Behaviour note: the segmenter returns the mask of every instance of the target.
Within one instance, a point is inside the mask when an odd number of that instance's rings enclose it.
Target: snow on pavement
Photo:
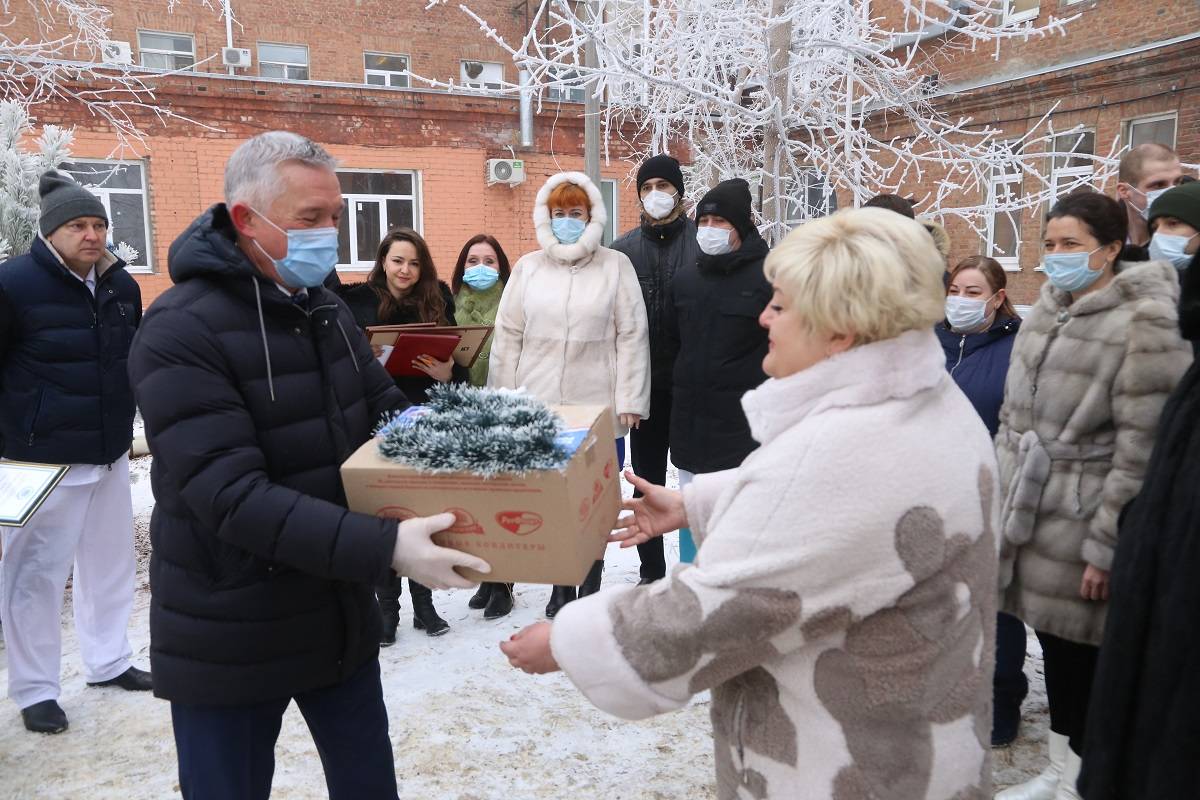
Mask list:
[[[476,800],[574,797],[613,800],[713,799],[712,745],[707,693],[681,711],[640,722],[621,721],[592,708],[561,674],[533,678],[510,668],[496,645],[520,628],[542,619],[550,587],[517,585],[515,612],[502,620],[486,621],[466,604],[472,591],[435,592],[435,605],[452,627],[447,635],[432,638],[412,628],[406,586],[397,644],[381,651],[380,659],[401,797],[428,800]],[[85,687],[68,603],[63,616],[63,664],[61,704],[70,718],[70,730],[54,737],[27,733],[14,706],[5,699],[0,714],[0,800],[54,800],[70,798],[148,800],[179,797],[169,705],[146,694]],[[299,800],[327,797],[320,760],[300,714],[292,704],[286,715],[277,747],[273,798]],[[1033,685],[1020,742],[1012,748],[996,752],[997,787],[1021,781],[1037,771],[1044,741],[1046,709],[1036,642],[1031,636],[1032,657],[1027,666]],[[148,667],[148,587],[146,577],[146,532],[153,503],[148,476],[149,458],[139,458],[130,465],[139,552],[138,589],[130,632],[136,666]],[[604,585],[637,582],[637,550],[612,547],[607,552]],[[677,558],[677,538],[667,538],[668,562]],[[7,666],[0,648],[0,684],[7,683]]]

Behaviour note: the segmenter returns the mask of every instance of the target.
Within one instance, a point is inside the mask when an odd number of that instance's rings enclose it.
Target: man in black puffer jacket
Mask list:
[[[131,666],[127,629],[133,603],[135,565],[128,457],[135,407],[125,368],[130,342],[141,318],[141,292],[121,261],[105,250],[109,221],[102,202],[67,176],[51,171],[41,175],[39,233],[29,253],[0,264],[0,435],[4,459],[71,466],[64,477],[23,528],[0,527],[4,556],[0,563],[0,612],[6,642],[10,697],[18,704],[27,730],[55,734],[68,728],[67,716],[58,704],[62,605],[65,585],[74,565],[73,604],[87,684],[144,692],[151,688],[150,674]]]
[[[614,242],[610,247],[628,256],[637,273],[647,313],[651,364],[651,394],[650,415],[630,432],[632,467],[636,474],[652,483],[665,486],[667,468],[672,398],[672,377],[675,350],[668,341],[665,330],[668,304],[673,277],[682,266],[695,264],[699,254],[694,224],[686,215],[683,174],[678,160],[663,154],[648,158],[638,169],[637,184],[642,213],[642,223]],[[657,537],[639,546],[641,584],[648,583],[666,576],[663,538]]]
[[[284,710],[295,699],[321,753],[331,798],[397,798],[397,790],[377,656],[381,625],[372,587],[396,571],[438,588],[471,586],[452,567],[487,565],[472,556],[432,545],[429,536],[454,522],[451,514],[400,522],[347,511],[338,466],[369,437],[380,416],[409,404],[377,361],[346,306],[322,285],[336,262],[341,195],[332,159],[321,147],[294,133],[270,132],[243,143],[231,157],[225,172],[225,199],[194,222],[169,248],[171,287],[149,309],[130,354],[130,371],[154,459],[152,478],[157,503],[151,525],[151,653],[156,695],[171,701],[182,794],[189,800],[269,797],[274,747]]]
[[[749,185],[744,179],[725,180],[705,195],[696,207],[697,237],[701,253],[696,263],[682,266],[673,279],[667,321],[669,348],[675,354],[670,439],[671,459],[680,471],[681,484],[687,483],[693,475],[735,468],[757,447],[741,406],[741,397],[767,379],[762,366],[768,347],[767,332],[757,321],[774,292],[764,276],[763,265],[769,249],[753,224]],[[680,560],[690,561],[695,552],[689,532],[682,531],[680,543]]]

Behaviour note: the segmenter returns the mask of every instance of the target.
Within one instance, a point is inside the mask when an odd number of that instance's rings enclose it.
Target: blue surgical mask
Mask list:
[[[1182,270],[1186,268],[1194,256],[1185,252],[1189,242],[1199,234],[1189,237],[1178,235],[1163,234],[1155,233],[1152,238],[1149,245],[1149,255],[1152,260],[1159,260],[1171,262],[1177,269]]]
[[[1076,292],[1088,288],[1103,274],[1103,270],[1094,270],[1089,267],[1090,256],[1101,248],[1089,252],[1053,253],[1043,255],[1042,266],[1052,284],[1061,290],[1067,292]]]
[[[962,333],[976,331],[983,327],[988,315],[987,304],[991,298],[982,299],[959,296],[947,296],[945,302],[945,317],[952,330]]]
[[[1156,200],[1168,191],[1170,187],[1143,192],[1136,190],[1142,193],[1146,200],[1145,207],[1139,210],[1142,217],[1148,220],[1151,207]]]
[[[282,259],[273,259],[255,239],[255,244],[274,264],[281,280],[284,284],[295,289],[321,286],[336,265],[338,256],[338,230],[333,227],[293,229],[285,230],[277,225],[262,213],[251,207],[261,218],[287,236],[287,251]]]
[[[468,268],[464,271],[463,281],[473,289],[480,291],[485,291],[495,285],[499,278],[498,271],[487,266],[483,265],[476,265]]]
[[[579,240],[586,228],[587,223],[583,220],[570,217],[558,217],[551,220],[552,231],[556,239],[563,244],[573,244]]]

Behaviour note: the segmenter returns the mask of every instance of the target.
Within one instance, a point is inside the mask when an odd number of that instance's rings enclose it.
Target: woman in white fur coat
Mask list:
[[[932,326],[943,317],[942,260],[922,225],[884,209],[848,210],[802,225],[771,253],[764,269],[776,292],[760,320],[769,332],[770,349],[763,365],[770,379],[742,400],[753,434],[761,444],[737,469],[701,475],[680,494],[628,475],[646,497],[625,503],[633,514],[613,537],[627,547],[687,524],[700,544],[696,560],[653,585],[613,588],[565,608],[554,623],[531,626],[500,646],[513,665],[533,674],[561,669],[594,704],[618,717],[637,719],[681,708],[698,692],[711,689],[718,799],[832,800],[981,798],[990,797],[990,709],[995,619],[997,478],[992,443],[983,422],[948,374]]]
[[[488,386],[527,389],[549,404],[603,404],[613,409],[619,464],[624,462],[624,436],[649,414],[650,370],[647,317],[637,274],[626,255],[600,245],[607,217],[602,194],[583,173],[569,172],[553,175],[537,194],[533,218],[540,250],[521,257],[513,268],[496,316]],[[545,614],[552,619],[561,607],[575,598],[576,587],[555,587]],[[579,597],[599,589],[603,562],[598,560],[579,589]]]

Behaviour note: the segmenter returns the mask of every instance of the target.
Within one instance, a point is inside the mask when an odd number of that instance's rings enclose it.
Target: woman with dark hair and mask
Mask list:
[[[459,324],[494,326],[502,295],[511,273],[508,257],[498,241],[490,235],[480,233],[468,240],[460,252],[451,281],[455,299],[456,314]],[[510,614],[513,606],[513,585],[506,583],[483,582],[467,604],[473,609],[483,609],[485,619],[496,619]],[[474,386],[487,386],[492,340],[490,336],[469,371],[469,382]]]
[[[997,433],[1006,377],[1015,340],[1021,321],[1007,294],[1007,274],[997,260],[976,254],[963,260],[946,274],[945,320],[934,327],[946,357],[947,370],[977,411],[993,437]],[[994,748],[1008,745],[1016,738],[1021,715],[1021,704],[1028,691],[1028,682],[1023,670],[1026,647],[1025,624],[1009,614],[999,613],[997,617],[996,668],[993,678],[993,715],[991,743]]]
[[[1192,360],[1191,349],[1179,334],[1177,310],[1179,286],[1175,267],[1161,261],[1129,263],[1118,259],[1127,235],[1127,216],[1113,199],[1087,190],[1060,199],[1049,214],[1044,237],[1043,267],[1048,279],[1015,340],[996,444],[1003,492],[1001,563],[1002,609],[1031,625],[1041,642],[1050,715],[1049,766],[1030,781],[999,793],[998,800],[1066,800],[1076,797],[1089,701],[1109,604],[1109,575],[1118,541],[1118,514],[1141,488],[1163,405]]]
[[[390,231],[380,243],[375,264],[364,283],[344,285],[341,295],[361,327],[429,322],[441,325],[456,325],[455,304],[448,285],[439,280],[428,246],[419,233],[409,228],[397,228]],[[411,365],[425,375],[419,376],[396,376],[395,383],[413,404],[425,403],[427,391],[434,385],[451,381],[467,382],[467,371],[450,360],[441,361],[429,355],[421,355]],[[443,635],[450,627],[435,611],[431,589],[408,579],[413,602],[413,626],[431,636]],[[387,583],[376,588],[384,621],[381,646],[394,644],[399,618],[400,577],[394,577]]]

